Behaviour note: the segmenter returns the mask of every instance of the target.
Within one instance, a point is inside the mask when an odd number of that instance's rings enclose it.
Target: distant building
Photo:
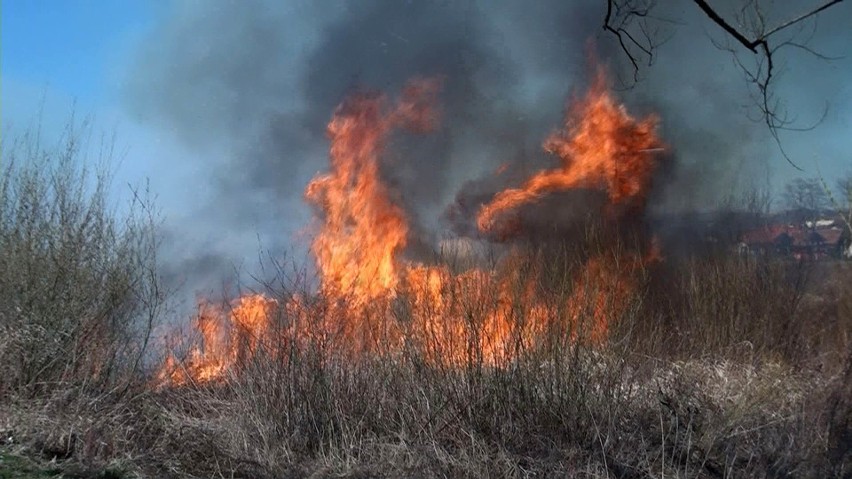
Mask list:
[[[834,220],[818,220],[800,225],[772,225],[748,231],[741,236],[737,249],[740,253],[749,254],[771,254],[795,257],[799,259],[821,259],[831,257],[850,257],[850,239],[848,229]]]

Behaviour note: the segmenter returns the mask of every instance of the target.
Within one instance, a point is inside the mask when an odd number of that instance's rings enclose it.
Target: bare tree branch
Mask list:
[[[766,43],[767,39],[774,34],[806,19],[816,15],[821,12],[834,5],[842,2],[844,0],[831,0],[811,11],[800,15],[768,31],[761,34],[751,41],[743,34],[727,22],[704,0],[693,0],[709,18],[722,28],[740,43],[751,51],[757,54],[757,47]]]
[[[844,0],[831,0],[810,12],[803,14],[784,23],[771,30],[763,35],[761,39],[765,39],[774,34],[792,25],[800,22],[808,18],[816,15],[822,11],[834,5],[842,2]]]
[[[632,64],[633,70],[633,83],[638,82],[639,77],[641,57],[646,57],[649,67],[654,61],[654,51],[666,40],[658,41],[656,32],[648,28],[647,20],[655,4],[653,0],[608,0],[606,13],[603,24],[603,29],[616,37],[622,50]],[[635,23],[638,30],[631,33],[630,29]]]
[[[735,28],[729,24],[703,0],[694,0],[695,2],[709,18],[721,27],[735,39],[748,49],[757,54],[757,45],[760,44],[749,40]]]
[[[706,17],[721,28],[731,39],[755,55],[753,63],[744,61],[739,57],[737,48],[710,40],[719,48],[730,52],[752,88],[752,97],[761,117],[753,119],[765,123],[785,160],[797,169],[802,170],[792,160],[783,148],[779,131],[808,131],[819,125],[827,115],[827,105],[819,121],[806,127],[792,127],[796,119],[789,116],[782,101],[775,96],[772,88],[782,70],[776,64],[774,55],[783,48],[788,47],[803,51],[823,60],[831,60],[836,58],[816,52],[807,43],[816,31],[816,25],[808,38],[802,39],[795,34],[776,40],[770,45],[770,38],[795,25],[801,26],[805,20],[811,18],[844,0],[828,0],[818,7],[789,19],[773,27],[768,27],[765,13],[755,1],[746,2],[739,10],[737,22],[727,20],[705,0],[693,0]],[[607,0],[607,8],[603,28],[617,38],[621,48],[633,66],[633,82],[638,81],[640,59],[647,57],[650,65],[654,57],[655,43],[646,23],[655,4],[650,0]],[[643,36],[637,37],[636,28]]]
[[[740,61],[733,49],[727,49],[734,54],[735,60],[750,82],[755,85],[759,93],[757,104],[763,119],[786,161],[800,171],[800,167],[793,162],[783,147],[779,135],[780,130],[806,131],[815,128],[826,117],[827,109],[817,123],[807,128],[790,128],[791,121],[782,104],[772,93],[771,84],[777,78],[774,59],[774,53],[787,46],[814,53],[818,58],[829,59],[830,57],[817,53],[805,44],[789,39],[771,48],[769,44],[769,37],[804,20],[812,17],[843,0],[831,0],[812,10],[791,19],[771,29],[767,29],[763,12],[754,6],[754,18],[750,27],[753,39],[749,39],[744,33],[733,26],[723,18],[704,0],[693,0],[705,15],[724,30],[731,37],[751,52],[762,56],[762,60],[758,60],[756,71],[752,71]],[[740,11],[743,16],[747,15],[748,4]]]

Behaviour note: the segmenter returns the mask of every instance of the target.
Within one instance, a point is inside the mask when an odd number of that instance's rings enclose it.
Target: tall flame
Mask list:
[[[404,260],[401,255],[409,240],[410,229],[404,209],[382,178],[381,161],[390,134],[399,127],[422,132],[435,127],[439,118],[433,105],[440,84],[433,80],[416,80],[408,84],[396,104],[381,95],[360,94],[348,99],[336,110],[326,130],[331,143],[329,171],[314,178],[306,187],[305,200],[317,209],[321,222],[311,246],[321,280],[318,297],[325,306],[313,311],[297,297],[279,303],[256,294],[237,299],[228,311],[209,307],[201,309],[195,324],[202,337],[181,366],[173,357],[168,358],[159,379],[175,384],[218,378],[271,343],[269,336],[283,333],[270,326],[273,311],[291,317],[287,333],[299,339],[341,335],[350,350],[382,353],[417,346],[428,360],[458,365],[473,361],[495,365],[510,362],[521,348],[548,340],[548,326],[558,319],[571,325],[570,336],[578,339],[581,321],[591,320],[590,339],[598,343],[607,337],[611,320],[623,313],[636,286],[637,274],[655,251],[630,253],[621,258],[607,254],[590,257],[576,276],[570,294],[547,296],[540,287],[540,273],[521,250],[502,257],[495,270],[475,267],[456,274],[446,266],[434,266]],[[550,193],[579,187],[604,190],[611,204],[642,207],[656,166],[655,152],[665,147],[655,134],[657,120],[653,116],[637,121],[607,92],[605,74],[599,69],[589,93],[568,110],[563,130],[548,137],[543,147],[561,158],[561,167],[538,172],[520,187],[501,191],[478,212],[479,229],[488,232],[496,231],[513,211]],[[293,320],[304,315],[313,315],[310,321]]]
[[[561,164],[558,168],[541,171],[530,178],[521,187],[503,190],[479,210],[477,221],[478,227],[485,232],[500,229],[500,219],[519,207],[536,201],[546,194],[579,187],[605,190],[612,204],[630,204],[642,206],[656,167],[656,152],[666,148],[656,134],[657,119],[654,115],[637,122],[608,92],[605,71],[599,68],[587,96],[571,105],[562,131],[553,133],[544,143],[545,150],[558,156]]]
[[[322,211],[323,223],[311,247],[322,277],[322,284],[325,294],[350,295],[359,300],[368,301],[395,289],[399,277],[397,259],[398,253],[406,246],[409,228],[404,211],[392,198],[381,178],[379,161],[388,135],[396,126],[427,131],[437,122],[430,100],[437,92],[439,85],[435,80],[416,80],[407,86],[399,103],[394,109],[388,109],[386,97],[362,94],[349,99],[338,108],[327,129],[331,144],[331,171],[313,179],[306,188],[305,199]]]

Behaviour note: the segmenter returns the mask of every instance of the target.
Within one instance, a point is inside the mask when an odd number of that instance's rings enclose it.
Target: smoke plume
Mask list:
[[[328,159],[325,125],[339,102],[353,91],[374,90],[396,94],[411,77],[438,77],[444,85],[439,100],[443,120],[435,133],[423,136],[395,135],[381,171],[412,218],[412,227],[425,244],[451,229],[456,234],[472,234],[470,222],[477,208],[499,189],[520,183],[532,170],[558,163],[541,149],[542,141],[559,126],[571,91],[582,91],[590,80],[590,54],[628,84],[634,72],[615,39],[600,29],[607,3],[599,0],[518,2],[426,2],[383,0],[348,2],[340,0],[284,2],[249,0],[241,2],[179,2],[169,21],[152,31],[129,76],[128,103],[139,118],[165,127],[185,143],[209,154],[198,181],[212,187],[214,202],[201,209],[194,221],[217,224],[218,229],[262,235],[268,248],[291,248],[292,235],[305,225],[311,213],[303,201],[303,188],[314,174],[325,169]],[[671,168],[656,186],[651,206],[657,210],[688,209],[710,204],[727,195],[740,178],[765,170],[761,160],[768,148],[764,128],[746,117],[747,89],[729,54],[714,47],[704,36],[706,21],[696,9],[661,5],[659,38],[668,40],[655,53],[655,65],[640,70],[640,81],[618,94],[639,117],[654,112],[661,120],[661,135],[671,148]],[[547,203],[570,219],[582,215],[596,200],[592,197]],[[185,251],[179,269],[204,264],[204,273],[218,263],[199,250],[197,259]],[[171,226],[177,231],[194,225]]]

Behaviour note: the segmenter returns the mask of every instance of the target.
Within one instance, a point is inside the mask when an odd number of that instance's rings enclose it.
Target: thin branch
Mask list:
[[[622,50],[632,64],[633,70],[633,82],[637,83],[640,68],[639,63],[641,55],[647,56],[648,65],[652,65],[654,58],[654,50],[659,46],[647,29],[645,23],[650,14],[653,5],[651,1],[634,3],[628,0],[620,4],[618,0],[607,0],[607,9],[602,28],[616,37]],[[631,33],[630,29],[634,19],[638,19],[638,32]]]
[[[783,69],[776,64],[774,54],[784,47],[790,47],[809,53],[823,60],[837,59],[820,53],[807,46],[816,29],[816,22],[810,36],[803,39],[796,36],[770,44],[770,38],[794,25],[803,26],[804,22],[844,0],[827,0],[821,5],[771,28],[767,27],[767,17],[754,0],[747,1],[739,11],[738,21],[742,26],[738,29],[735,22],[726,21],[706,0],[693,0],[703,13],[726,32],[727,36],[754,54],[755,63],[743,62],[734,46],[723,46],[715,40],[710,40],[719,48],[729,51],[751,86],[751,96],[761,116],[753,119],[765,123],[786,161],[797,169],[802,170],[789,157],[782,146],[778,131],[808,131],[819,125],[827,115],[827,107],[820,120],[813,125],[803,128],[790,127],[797,120],[788,115],[783,104],[773,93],[773,86]],[[645,23],[648,18],[656,18],[651,14],[654,4],[652,0],[607,0],[607,8],[602,28],[616,37],[622,50],[632,65],[634,82],[638,81],[639,63],[647,55],[649,65],[653,64],[655,48],[659,46]]]
[[[750,41],[741,33],[735,28],[729,24],[714,10],[703,0],[694,0],[695,2],[708,17],[721,27],[740,43],[752,52],[757,53],[757,43]]]
[[[757,53],[757,47],[764,43],[772,35],[790,26],[800,22],[817,14],[836,4],[840,3],[844,0],[831,0],[819,7],[811,11],[794,18],[768,31],[757,36],[754,40],[750,40],[735,28],[728,23],[704,0],[693,0],[705,14],[718,25],[744,46],[752,52]]]
[[[792,121],[786,115],[781,104],[772,94],[770,86],[776,76],[773,53],[786,46],[800,49],[813,54],[819,58],[828,60],[830,57],[817,53],[805,44],[789,40],[774,47],[769,46],[769,37],[808,18],[812,17],[843,0],[830,0],[819,7],[789,20],[774,28],[766,30],[764,14],[757,8],[750,23],[755,37],[750,40],[746,35],[725,20],[704,0],[694,0],[695,4],[715,23],[743,46],[753,53],[761,55],[766,60],[758,60],[756,72],[750,69],[741,62],[732,48],[725,48],[734,55],[736,62],[744,72],[748,80],[756,86],[759,94],[758,107],[773,138],[786,161],[801,172],[800,167],[794,163],[783,148],[779,135],[779,130],[791,130],[800,131],[813,129],[826,117],[827,109],[816,124],[807,128],[792,128],[788,126]],[[749,4],[742,8],[741,15],[746,16]]]
[[[831,0],[810,12],[803,14],[798,17],[794,18],[762,35],[762,38],[767,38],[777,32],[799,22],[817,14],[826,9],[834,5],[842,2],[844,0]]]
[[[820,53],[816,51],[804,44],[796,42],[790,41],[781,44],[772,48],[771,52],[774,53],[784,47],[791,47],[795,48],[800,49],[813,56],[822,60],[827,61],[835,61],[840,60],[846,58],[846,57],[842,55],[838,56],[830,56]]]

